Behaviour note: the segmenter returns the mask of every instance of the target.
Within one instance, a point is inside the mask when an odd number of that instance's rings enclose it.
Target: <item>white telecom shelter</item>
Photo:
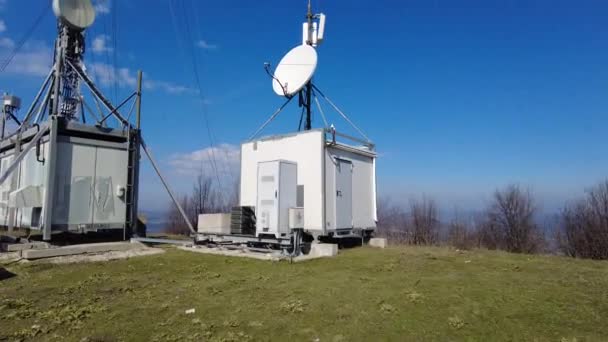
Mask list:
[[[376,158],[375,145],[313,82],[313,77],[318,65],[317,49],[324,40],[325,17],[323,13],[314,14],[309,0],[306,21],[303,25],[302,44],[294,47],[285,54],[273,72],[269,63],[265,63],[265,70],[272,80],[272,90],[286,101],[241,145],[239,205],[232,208],[229,234],[222,234],[212,227],[201,227],[198,240],[246,243],[252,246],[266,248],[271,245],[279,245],[293,255],[303,252],[312,241],[346,237],[369,238],[375,230],[377,218],[376,207]],[[297,132],[258,138],[260,132],[274,120],[294,98],[301,110]],[[335,125],[329,123],[318,98],[325,100],[362,138],[357,138],[337,132]],[[312,120],[313,104],[318,110],[319,118],[323,118],[323,128],[313,129]]]
[[[282,218],[287,217],[289,208],[271,201],[273,196],[294,198],[292,194],[295,190],[295,205],[288,204],[293,208],[303,208],[303,230],[315,236],[332,236],[349,235],[355,230],[370,232],[375,229],[377,220],[376,203],[375,153],[367,147],[359,147],[336,142],[334,137],[327,139],[328,132],[322,128],[297,133],[267,137],[241,144],[241,167],[240,206],[255,206],[257,221],[257,234],[264,233],[265,224],[261,224],[267,215],[275,215]],[[272,161],[279,161],[283,164],[296,166],[296,177],[276,178],[269,184],[268,169],[278,170],[279,166],[273,165]],[[277,232],[290,232],[284,228],[296,228],[284,226],[279,230],[268,229],[267,234],[280,238]],[[276,211],[272,214],[267,213],[270,207]]]

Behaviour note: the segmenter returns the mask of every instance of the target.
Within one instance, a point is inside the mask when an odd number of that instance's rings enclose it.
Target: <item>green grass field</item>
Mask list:
[[[127,341],[209,340],[216,341],[372,341],[445,340],[608,341],[608,262],[576,260],[561,257],[517,255],[484,251],[461,252],[445,248],[394,247],[383,250],[367,248],[342,249],[338,257],[293,264],[214,256],[169,249],[164,254],[100,263],[57,265],[42,263],[4,265],[17,276],[0,281],[0,340]],[[196,309],[195,314],[184,314],[187,309]]]

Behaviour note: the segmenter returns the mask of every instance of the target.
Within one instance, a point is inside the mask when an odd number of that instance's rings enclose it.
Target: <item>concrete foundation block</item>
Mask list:
[[[336,244],[314,243],[311,245],[311,249],[309,255],[312,257],[332,257],[337,255],[338,253],[338,245]]]
[[[98,253],[114,251],[124,251],[141,248],[139,244],[127,242],[115,242],[110,243],[97,243],[68,246],[55,248],[43,249],[31,249],[22,251],[22,257],[29,260],[34,259],[73,255],[92,253]]]
[[[43,242],[32,242],[30,243],[1,243],[0,246],[0,250],[8,252],[13,252],[34,249],[47,249],[51,246],[47,243]]]
[[[218,214],[199,214],[198,219],[198,224],[197,228],[199,233],[216,234],[230,234],[231,228],[231,213],[220,213]]]
[[[369,246],[379,248],[386,248],[387,246],[387,239],[383,238],[371,238],[369,241]]]

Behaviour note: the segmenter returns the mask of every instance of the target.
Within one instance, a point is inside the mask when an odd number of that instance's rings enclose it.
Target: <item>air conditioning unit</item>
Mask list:
[[[302,207],[297,207],[293,208],[289,208],[289,228],[292,229],[300,228],[304,228],[304,208]]]

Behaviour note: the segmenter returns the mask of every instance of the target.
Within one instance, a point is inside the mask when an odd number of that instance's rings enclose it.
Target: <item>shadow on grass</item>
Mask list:
[[[361,247],[362,246],[362,242],[361,238],[356,237],[354,238],[339,238],[329,237],[325,237],[321,239],[320,238],[320,242],[325,243],[337,244],[340,249],[349,248]]]
[[[1,267],[0,268],[0,281],[2,281],[16,276],[17,275]]]

